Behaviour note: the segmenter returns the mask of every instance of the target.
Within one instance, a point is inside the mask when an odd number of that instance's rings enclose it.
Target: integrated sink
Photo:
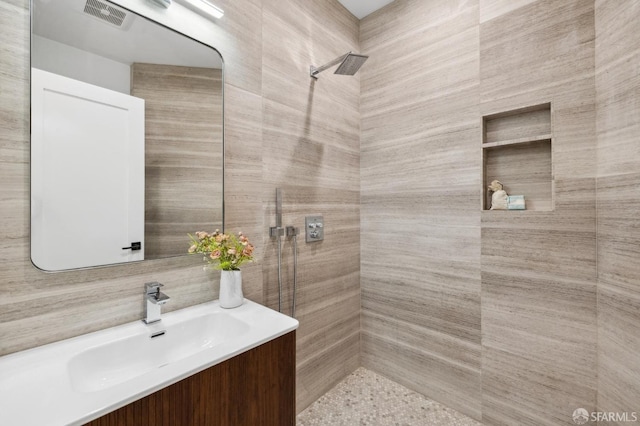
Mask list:
[[[135,335],[110,341],[87,349],[71,358],[68,363],[68,372],[72,388],[79,392],[95,392],[128,381],[162,367],[223,343],[232,338],[240,338],[249,331],[250,325],[224,312],[217,312],[192,318],[187,318],[166,327],[161,323]]]
[[[39,425],[56,426],[81,425],[206,369],[294,330],[299,326],[297,320],[245,299],[242,306],[232,309],[222,309],[216,301],[163,314],[161,321],[148,325],[139,320],[126,324],[28,350],[0,357],[0,425]]]

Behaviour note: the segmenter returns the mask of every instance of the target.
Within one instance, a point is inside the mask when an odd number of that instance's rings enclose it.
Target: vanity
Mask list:
[[[7,425],[172,425],[295,425],[295,332],[299,321],[246,299],[241,307],[229,310],[220,308],[217,300],[165,314],[160,322],[148,325],[138,321],[5,356],[0,359],[0,424]]]

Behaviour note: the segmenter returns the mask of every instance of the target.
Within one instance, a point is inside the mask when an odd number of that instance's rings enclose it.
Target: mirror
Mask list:
[[[35,266],[45,271],[59,271],[186,255],[189,244],[187,233],[223,227],[223,61],[217,50],[106,0],[32,0],[31,11],[31,257]]]

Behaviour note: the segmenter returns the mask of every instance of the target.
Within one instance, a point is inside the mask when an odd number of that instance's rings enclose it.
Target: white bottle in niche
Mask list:
[[[235,308],[243,304],[242,279],[241,270],[222,270],[221,273],[220,283],[219,300],[220,307],[225,308]]]

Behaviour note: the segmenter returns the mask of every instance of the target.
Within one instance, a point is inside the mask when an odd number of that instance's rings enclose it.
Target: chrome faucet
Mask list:
[[[145,283],[146,317],[142,320],[148,324],[161,321],[161,306],[165,304],[170,298],[159,290],[163,285],[162,283],[156,282]]]

